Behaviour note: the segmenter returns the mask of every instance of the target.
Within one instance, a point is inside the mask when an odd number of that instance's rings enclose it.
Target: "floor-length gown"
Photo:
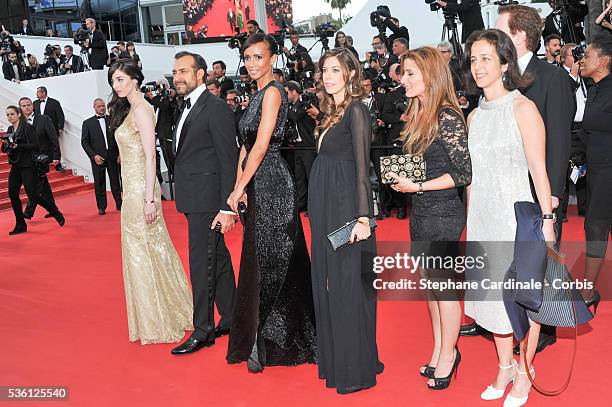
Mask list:
[[[262,112],[262,103],[266,90],[272,86],[278,89],[282,96],[282,102],[267,152],[246,188],[247,198],[247,210],[233,320],[229,341],[227,359],[231,363],[248,360],[256,343],[257,356],[262,366],[284,365],[288,366],[306,363],[315,363],[317,359],[317,347],[310,270],[310,262],[301,223],[296,206],[295,185],[286,163],[280,154],[288,108],[288,101],[283,85],[276,81],[272,81],[254,95],[240,122],[239,128],[241,140],[247,152],[243,167],[256,140]]]
[[[145,157],[140,135],[130,112],[124,121],[114,132],[121,158],[121,172],[123,188],[123,201],[121,213],[122,259],[130,341],[140,340],[141,344],[178,342],[183,338],[185,331],[193,329],[192,324],[193,305],[190,288],[183,267],[167,231],[161,205],[161,192],[159,183],[155,179],[154,198],[158,216],[152,224],[147,225],[144,216],[145,182]],[[151,121],[156,119],[151,107]]]
[[[533,201],[529,180],[529,172],[520,132],[515,117],[514,105],[516,97],[521,97],[519,90],[515,90],[493,101],[482,100],[471,121],[468,139],[468,145],[472,161],[472,179],[467,222],[467,231],[468,249],[475,244],[481,246],[476,254],[480,255],[486,253],[485,268],[468,271],[465,277],[472,281],[479,281],[484,278],[489,278],[493,281],[501,282],[513,259],[513,252],[516,229],[516,219],[514,211],[514,203],[518,201]],[[466,290],[465,314],[472,318],[481,326],[491,332],[498,334],[509,334],[513,332],[501,295],[501,290]]]
[[[376,292],[373,286],[374,275],[371,263],[376,252],[376,241],[374,233],[367,240],[349,245],[334,253],[326,235],[360,216],[373,217],[372,195],[369,177],[370,149],[372,138],[369,113],[366,106],[361,101],[353,101],[346,109],[342,120],[328,130],[322,137],[318,155],[313,165],[309,181],[308,203],[312,242],[312,257],[313,289],[319,349],[319,377],[326,380],[327,387],[336,388],[338,393],[347,393],[372,387],[376,384],[376,372],[383,365],[378,365],[378,354],[376,340]]]

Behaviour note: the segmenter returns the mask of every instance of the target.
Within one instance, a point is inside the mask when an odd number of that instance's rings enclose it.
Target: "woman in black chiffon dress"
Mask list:
[[[319,62],[328,95],[322,103],[322,108],[331,117],[338,113],[331,95],[337,90],[339,77],[329,78],[328,73],[339,68],[347,75],[352,71],[352,79],[345,78],[340,92],[344,93],[344,111],[340,117],[336,115],[336,123],[326,119],[318,139],[319,152],[312,168],[309,180],[308,206],[312,237],[312,279],[319,351],[319,378],[326,380],[327,387],[336,389],[338,393],[345,394],[372,387],[376,384],[376,373],[382,371],[382,365],[378,361],[376,337],[376,292],[373,286],[374,275],[372,265],[376,250],[375,234],[369,235],[369,226],[364,225],[373,215],[372,192],[369,178],[370,148],[372,136],[369,114],[367,108],[360,100],[363,93],[358,62],[349,50],[341,48],[327,52]],[[332,248],[326,235],[354,219],[360,222],[354,227],[365,227],[365,236],[357,236],[356,241],[336,252]]]
[[[257,80],[259,90],[252,98],[239,124],[242,146],[236,185],[227,202],[236,212],[238,202],[246,199],[247,209],[233,323],[230,334],[227,357],[229,363],[248,361],[248,371],[255,373],[263,371],[263,366],[288,365],[317,362],[317,347],[310,272],[310,262],[301,223],[296,206],[295,185],[286,163],[280,154],[288,108],[287,96],[282,84],[273,80],[272,67],[276,57],[272,44],[277,45],[272,38],[263,34],[254,34],[244,45],[245,64],[252,78]]]

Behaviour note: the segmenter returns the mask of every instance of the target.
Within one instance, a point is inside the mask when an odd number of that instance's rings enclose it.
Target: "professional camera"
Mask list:
[[[583,43],[578,45],[572,49],[572,54],[575,61],[576,62],[577,62],[583,59],[586,49],[586,45]]]
[[[239,32],[234,36],[229,38],[228,42],[228,46],[230,49],[241,48],[243,43],[245,42],[248,37],[248,33],[246,32]]]
[[[79,28],[74,34],[73,36],[74,40],[74,44],[81,46],[83,46],[84,41],[88,39],[91,34],[91,33],[88,29],[84,28]]]
[[[395,83],[385,72],[381,72],[372,80],[372,84],[373,88],[377,89],[381,89],[381,88],[387,91],[391,90],[395,85]]]
[[[326,22],[328,23],[323,23],[319,25],[315,28],[315,33],[319,38],[324,48],[325,49],[329,49],[329,40],[328,38],[334,35],[336,29],[334,23]]]
[[[519,2],[515,0],[500,0],[492,2],[494,5],[503,6],[511,5],[515,5],[519,4]]]
[[[243,102],[248,102],[250,99],[248,95],[241,95],[233,98],[234,102],[238,104],[245,103]]]
[[[167,98],[171,96],[171,91],[174,90],[171,86],[168,86],[162,83],[157,83],[156,81],[152,81],[145,84],[139,89],[143,93],[151,92],[155,92],[163,98]]]
[[[302,93],[300,101],[298,102],[298,106],[305,110],[309,109],[312,106],[319,107],[319,100],[315,93],[307,92],[303,92],[305,93]]]
[[[405,113],[408,107],[408,97],[404,96],[402,99],[398,100],[393,103],[394,106],[397,111],[403,114]]]
[[[432,11],[436,11],[442,8],[440,5],[436,3],[436,0],[425,0],[425,4],[429,4],[431,12]],[[451,18],[457,17],[458,16],[456,12],[451,12],[443,8],[443,12],[446,19]],[[456,4],[458,0],[447,0],[447,3],[452,4]]]
[[[244,95],[248,95],[252,92],[251,91],[252,86],[250,82],[241,82],[236,85],[236,90],[237,90]]]
[[[385,20],[391,17],[391,15],[389,7],[384,5],[379,5],[377,9],[370,14],[370,23],[372,27],[378,28],[380,32],[385,32],[386,30]]]
[[[13,37],[8,34],[4,32],[3,31],[0,35],[0,51],[7,52],[9,52],[14,41]]]
[[[287,27],[288,29],[288,27],[284,19],[281,19],[279,29],[271,34],[271,35],[275,40],[278,45],[277,50],[277,54],[280,55],[283,51],[286,36],[288,33]]]
[[[53,45],[49,44],[45,45],[44,56],[48,58],[52,58],[56,57],[56,49]]]
[[[13,163],[13,156],[15,149],[10,145],[14,143],[14,134],[10,133],[2,136],[0,136],[1,142],[1,151],[7,154],[9,158],[9,162]]]
[[[301,73],[300,78],[300,82],[302,89],[308,89],[313,88],[315,87],[314,72],[310,71],[306,71]]]

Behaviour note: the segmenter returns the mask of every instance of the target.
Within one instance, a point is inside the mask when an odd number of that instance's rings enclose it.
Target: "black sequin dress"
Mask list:
[[[287,366],[317,362],[317,349],[314,310],[311,284],[310,263],[301,222],[296,206],[295,185],[285,161],[279,154],[287,118],[288,102],[283,85],[276,81],[272,81],[254,95],[239,124],[241,142],[248,152],[243,164],[244,168],[249,152],[255,143],[262,113],[262,103],[266,90],[272,86],[280,90],[282,102],[267,152],[246,188],[247,198],[247,210],[233,320],[229,341],[227,359],[231,363],[247,361],[257,341],[257,355],[262,366],[283,365]]]

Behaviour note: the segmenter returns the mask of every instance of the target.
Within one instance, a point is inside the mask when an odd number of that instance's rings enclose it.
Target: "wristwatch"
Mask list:
[[[542,217],[543,220],[553,220],[553,223],[556,223],[556,215],[555,213],[551,213],[549,214],[543,214]]]
[[[424,190],[423,189],[423,182],[418,182],[419,188],[418,192],[417,190],[417,195],[423,195]]]

